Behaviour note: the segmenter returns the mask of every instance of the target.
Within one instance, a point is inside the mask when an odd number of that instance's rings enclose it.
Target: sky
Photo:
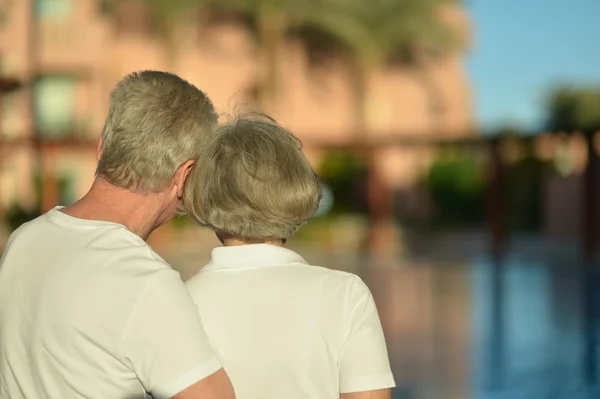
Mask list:
[[[465,0],[473,26],[473,44],[468,57],[467,65],[474,96],[474,104],[477,121],[485,131],[509,125],[526,130],[536,130],[543,126],[545,96],[552,88],[562,83],[600,86],[600,0]]]

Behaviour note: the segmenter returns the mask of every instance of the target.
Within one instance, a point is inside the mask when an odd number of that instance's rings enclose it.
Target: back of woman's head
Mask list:
[[[189,215],[200,224],[211,228],[222,237],[236,238],[244,241],[257,242],[273,240],[286,240],[315,214],[320,200],[320,186],[318,178],[301,150],[301,144],[293,135],[264,114],[255,113],[238,118],[220,127],[202,152],[186,184],[184,195],[184,208]]]

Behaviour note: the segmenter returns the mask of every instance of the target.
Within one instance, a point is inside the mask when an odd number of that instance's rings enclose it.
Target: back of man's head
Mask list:
[[[102,134],[102,151],[96,171],[97,176],[103,177],[113,185],[139,192],[160,192],[168,186],[178,168],[186,161],[197,157],[204,139],[209,136],[216,127],[218,117],[211,102],[207,96],[193,85],[173,74],[156,71],[143,71],[130,74],[119,83],[111,94],[109,111]]]

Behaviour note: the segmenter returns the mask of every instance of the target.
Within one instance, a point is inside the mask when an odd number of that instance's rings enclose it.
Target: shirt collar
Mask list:
[[[266,266],[274,266],[290,264],[308,264],[300,255],[293,251],[285,248],[268,244],[250,244],[246,245],[213,248],[211,254],[211,260],[202,270],[210,270],[228,268],[248,268]]]

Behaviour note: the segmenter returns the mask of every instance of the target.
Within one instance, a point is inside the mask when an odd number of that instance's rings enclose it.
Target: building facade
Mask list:
[[[26,88],[2,98],[1,138],[5,144],[0,165],[0,202],[5,209],[15,203],[26,207],[34,205],[36,186],[33,177],[40,162],[45,171],[61,181],[54,202],[69,202],[84,193],[91,183],[96,159],[92,143],[99,137],[108,107],[108,96],[111,89],[123,76],[135,70],[156,69],[175,72],[208,93],[219,112],[232,112],[241,104],[253,103],[253,90],[265,75],[263,55],[250,33],[242,25],[232,22],[214,23],[206,26],[183,20],[169,39],[156,35],[149,26],[149,16],[140,2],[125,0],[111,13],[106,13],[106,2],[102,0],[0,0],[0,74],[19,77]],[[455,54],[438,61],[418,74],[413,70],[389,67],[373,73],[369,80],[366,95],[368,106],[366,120],[368,140],[386,140],[392,138],[432,135],[455,138],[473,131],[470,89],[463,66],[463,54]],[[302,42],[289,38],[281,48],[276,61],[281,73],[277,100],[266,110],[302,140],[311,161],[318,164],[324,146],[345,146],[355,138],[355,115],[350,68],[340,58],[318,67],[312,65]],[[394,187],[410,186],[415,180],[426,157],[421,151],[390,147],[381,150],[376,159],[376,166],[387,183]],[[6,143],[38,135],[58,142],[62,140],[81,141],[87,145],[53,146],[40,156],[33,147]],[[469,25],[463,10],[454,9],[446,13],[469,36]],[[443,106],[434,119],[431,113],[431,87],[435,88],[435,100]],[[423,84],[423,72],[427,75],[427,85]]]

